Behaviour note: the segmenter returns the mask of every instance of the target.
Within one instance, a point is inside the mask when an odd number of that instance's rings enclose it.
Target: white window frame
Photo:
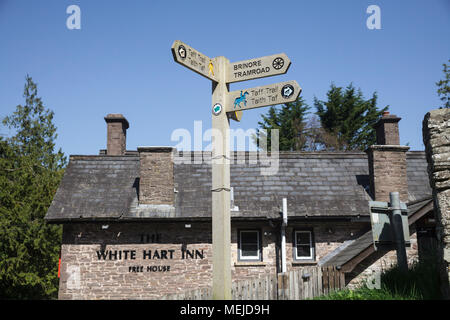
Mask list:
[[[260,230],[252,229],[241,229],[243,230],[239,230],[239,241],[238,256],[238,260],[241,261],[261,261],[261,232]],[[248,232],[246,233],[252,232],[257,234],[257,255],[255,256],[243,256],[242,253],[242,233],[244,232]]]
[[[295,248],[294,255],[294,259],[297,260],[314,260],[314,253],[313,236],[313,232],[310,230],[295,230],[294,233],[294,245],[295,243],[294,250]],[[297,234],[299,234],[300,233],[308,233],[309,235],[310,255],[308,256],[298,256],[297,245],[298,245],[297,240]]]

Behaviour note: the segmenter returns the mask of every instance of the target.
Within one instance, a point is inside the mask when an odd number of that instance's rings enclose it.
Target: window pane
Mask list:
[[[241,253],[241,257],[249,257],[258,258],[259,256],[259,247],[258,232],[256,231],[242,231],[240,234]]]
[[[310,245],[310,232],[298,232],[296,233],[297,239],[297,245]]]
[[[258,235],[257,232],[241,232],[241,243],[244,244],[257,244],[258,239]]]
[[[297,257],[309,257],[311,256],[310,247],[309,245],[297,245]]]
[[[251,256],[255,257],[258,256],[258,249],[257,245],[245,245],[243,244],[241,249],[242,253],[242,256]]]
[[[295,241],[296,247],[295,251],[296,255],[296,258],[301,259],[311,259],[313,258],[312,253],[312,233],[309,231],[298,231],[296,232],[295,233]]]

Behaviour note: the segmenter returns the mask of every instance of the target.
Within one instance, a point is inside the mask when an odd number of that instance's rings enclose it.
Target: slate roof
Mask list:
[[[71,156],[62,180],[46,216],[47,220],[58,219],[89,219],[118,218],[128,213],[131,201],[135,193],[136,179],[139,175],[139,157],[133,156]]]
[[[261,167],[269,167],[263,163],[249,164],[249,160],[256,153],[233,153],[232,160],[243,156],[247,159],[244,164],[231,162],[231,183],[234,193],[234,204],[240,210],[231,212],[233,219],[278,218],[283,197],[288,198],[288,212],[290,219],[298,217],[345,217],[368,216],[369,184],[367,154],[358,152],[329,153],[321,152],[280,152],[279,169],[275,175],[261,175]],[[201,160],[196,163],[183,163],[177,160],[174,165],[175,206],[140,206],[137,201],[139,177],[139,155],[131,152],[124,156],[72,156],[61,183],[46,216],[49,221],[120,219],[141,219],[145,218],[160,219],[174,218],[183,219],[209,219],[211,210],[211,175],[210,152],[191,152],[188,156],[199,156]],[[409,193],[409,200],[413,201],[431,193],[426,169],[427,164],[424,152],[407,152],[407,166]]]

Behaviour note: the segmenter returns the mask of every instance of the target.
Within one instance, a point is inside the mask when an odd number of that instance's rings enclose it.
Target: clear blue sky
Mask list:
[[[174,62],[170,50],[173,41],[179,39],[210,57],[226,56],[231,62],[284,52],[290,57],[292,64],[286,75],[232,84],[231,90],[295,79],[303,89],[303,97],[312,107],[314,95],[323,100],[332,81],[338,86],[346,86],[351,82],[362,90],[367,99],[375,90],[379,96],[379,108],[389,104],[391,112],[400,116],[401,144],[409,143],[412,150],[423,150],[421,127],[425,113],[441,104],[436,93],[436,82],[443,77],[442,64],[450,58],[450,0],[406,1],[355,0],[339,1],[287,1],[233,1],[47,0],[0,0],[0,117],[10,114],[24,101],[22,96],[26,73],[38,84],[38,91],[46,106],[54,111],[58,134],[57,145],[67,154],[95,154],[106,145],[106,127],[103,117],[109,113],[123,113],[130,123],[127,139],[127,149],[151,145],[176,145],[170,138],[174,129],[183,128],[193,132],[195,119],[203,121],[203,132],[211,126],[211,82]],[[232,122],[232,128],[254,129],[267,108],[246,111],[241,123]],[[66,26],[66,8],[73,3],[81,7],[81,30],[69,30]],[[367,7],[373,4],[381,8],[381,30],[370,30],[366,27]],[[12,134],[2,126],[0,134]]]

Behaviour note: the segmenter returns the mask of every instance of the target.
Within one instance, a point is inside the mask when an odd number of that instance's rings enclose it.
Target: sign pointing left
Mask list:
[[[188,68],[211,80],[219,82],[218,77],[218,73],[219,71],[214,60],[196,50],[188,45],[178,40],[175,40],[171,48],[172,53],[175,61]]]

